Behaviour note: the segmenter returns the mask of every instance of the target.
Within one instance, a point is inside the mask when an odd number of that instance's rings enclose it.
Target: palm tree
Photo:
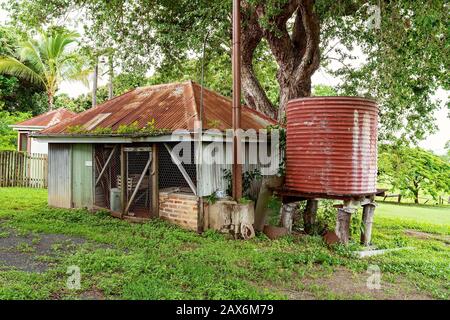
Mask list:
[[[0,57],[0,73],[11,75],[28,81],[34,84],[41,85],[45,88],[48,98],[49,110],[53,110],[53,99],[60,83],[65,80],[77,80],[86,82],[89,70],[83,70],[83,61],[80,55],[76,52],[71,44],[75,43],[78,37],[77,33],[61,30],[57,30],[46,34],[40,32],[38,40],[30,38],[23,42],[19,43],[16,53],[17,58],[14,56],[6,56]]]

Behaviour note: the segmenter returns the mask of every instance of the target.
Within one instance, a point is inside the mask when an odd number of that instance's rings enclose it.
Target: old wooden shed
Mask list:
[[[217,161],[231,156],[231,140],[226,137],[225,131],[231,128],[232,114],[231,100],[188,80],[183,83],[177,83],[137,88],[36,134],[36,138],[49,144],[49,174],[48,201],[50,206],[66,208],[104,208],[121,217],[132,219],[164,218],[189,229],[198,230],[202,228],[202,209],[199,205],[199,199],[215,192],[226,190],[228,182],[224,172],[232,166],[225,161]],[[242,130],[261,130],[277,122],[258,112],[243,106],[242,115]],[[255,153],[246,138],[242,152],[244,159],[243,170],[248,171],[263,166],[259,161],[252,163],[248,155]],[[279,151],[271,155],[272,160],[264,174],[276,174],[279,162]],[[219,156],[206,153],[213,143],[224,146],[223,151]],[[196,128],[201,124],[200,134],[196,135]],[[174,150],[184,146],[181,152]],[[212,157],[214,161],[203,161]]]

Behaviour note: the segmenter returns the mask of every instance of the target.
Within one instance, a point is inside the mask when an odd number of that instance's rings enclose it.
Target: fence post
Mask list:
[[[401,203],[401,197],[402,197],[400,193],[398,196],[398,203]]]

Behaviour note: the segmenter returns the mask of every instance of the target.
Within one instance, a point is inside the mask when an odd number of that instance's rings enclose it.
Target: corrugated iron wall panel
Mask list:
[[[71,144],[54,144],[50,143],[48,151],[48,202],[50,206],[62,208],[71,208],[71,189],[72,185],[71,180]]]
[[[93,171],[92,144],[74,144],[72,148],[72,203],[74,208],[91,208],[93,205]]]

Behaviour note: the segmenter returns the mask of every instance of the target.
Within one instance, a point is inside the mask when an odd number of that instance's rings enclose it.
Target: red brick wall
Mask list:
[[[159,195],[159,214],[161,218],[176,224],[182,227],[190,230],[197,231],[198,225],[198,206],[197,197],[191,194],[177,193],[166,192],[162,191]]]

